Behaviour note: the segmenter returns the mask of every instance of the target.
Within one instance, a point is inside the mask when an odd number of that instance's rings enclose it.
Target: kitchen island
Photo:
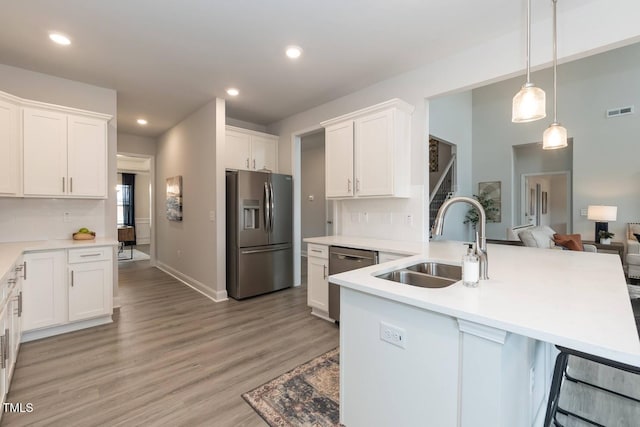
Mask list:
[[[521,426],[542,425],[555,352],[555,344],[640,367],[640,345],[619,256],[496,245],[489,245],[489,280],[481,282],[478,288],[468,288],[458,282],[446,288],[426,289],[380,279],[375,276],[427,260],[459,265],[465,248],[461,242],[430,242],[419,255],[329,277],[330,281],[341,286],[341,394],[341,422],[347,425]]]

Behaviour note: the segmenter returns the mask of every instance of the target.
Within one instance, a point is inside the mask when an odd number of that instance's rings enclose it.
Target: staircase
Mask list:
[[[454,168],[456,157],[454,153],[444,171],[430,195],[429,204],[429,236],[431,239],[431,229],[435,220],[436,214],[443,203],[454,195],[455,191],[455,166]]]

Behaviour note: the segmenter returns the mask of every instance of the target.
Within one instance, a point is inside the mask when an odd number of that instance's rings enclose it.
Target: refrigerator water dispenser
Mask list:
[[[259,213],[260,209],[258,200],[243,200],[243,221],[245,230],[250,229],[259,229],[260,227]]]

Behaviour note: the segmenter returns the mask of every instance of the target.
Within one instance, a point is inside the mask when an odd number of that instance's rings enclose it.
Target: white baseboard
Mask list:
[[[106,324],[113,322],[111,315],[101,317],[83,321],[79,321],[63,325],[23,332],[21,338],[22,343],[36,340],[57,335]]]
[[[156,268],[157,268],[171,276],[182,283],[188,286],[215,302],[220,302],[228,300],[227,291],[215,291],[202,283],[160,261],[156,261]]]

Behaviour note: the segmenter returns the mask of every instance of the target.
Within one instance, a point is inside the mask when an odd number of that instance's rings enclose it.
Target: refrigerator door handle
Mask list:
[[[272,232],[273,228],[274,218],[275,203],[275,199],[272,182],[269,182],[270,198],[270,215],[269,213],[270,219],[270,229]]]
[[[264,207],[263,205],[264,215],[265,231],[269,233],[271,220],[270,217],[270,200],[269,183],[265,181],[264,186]]]

